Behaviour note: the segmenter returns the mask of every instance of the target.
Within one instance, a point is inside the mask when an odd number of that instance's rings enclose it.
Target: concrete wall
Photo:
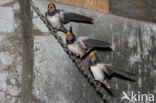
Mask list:
[[[58,8],[62,8],[69,11],[75,12],[95,18],[95,20],[93,25],[73,23],[67,24],[66,27],[73,26],[73,31],[77,36],[81,35],[93,37],[106,41],[113,43],[116,49],[112,52],[105,52],[99,51],[98,54],[101,60],[109,64],[112,64],[113,67],[118,67],[124,70],[136,73],[138,75],[134,78],[138,81],[134,83],[129,82],[119,79],[114,78],[109,81],[110,85],[115,89],[116,95],[115,97],[112,97],[107,94],[110,100],[110,103],[131,103],[128,101],[121,101],[122,93],[124,90],[129,95],[133,90],[136,94],[140,91],[142,93],[148,93],[156,95],[156,78],[155,80],[156,72],[156,54],[155,56],[156,48],[156,25],[144,22],[137,21],[119,17],[96,12],[71,6],[60,4],[55,3]],[[33,101],[37,103],[101,103],[103,102],[93,89],[85,78],[75,66],[61,47],[57,42],[53,36],[51,36],[48,30],[36,14],[33,11],[33,23],[34,45],[34,71],[33,92],[34,96]],[[4,31],[6,29],[0,28],[0,34],[3,44],[0,45],[0,61],[1,65],[5,65],[7,69],[1,70],[0,74],[1,78],[0,81],[5,84],[7,83],[7,79],[14,83],[12,75],[16,75],[18,80],[17,85],[12,86],[15,88],[17,87],[19,91],[16,93],[16,91],[11,91],[17,95],[20,92],[22,63],[21,54],[21,42],[15,42],[18,37],[20,38],[20,25],[17,29],[8,29]],[[35,5],[38,6],[42,13],[45,13],[48,5],[49,1],[41,0],[34,0]],[[0,103],[18,103],[13,101],[18,97],[13,97],[9,99],[10,97],[3,92],[0,91],[1,98],[0,99]],[[15,45],[14,52],[7,47],[6,43],[10,41],[10,39],[8,40],[9,37],[13,39],[10,43]],[[88,69],[87,66],[87,58],[84,62],[84,69]],[[10,91],[13,89],[5,89],[8,87],[4,85],[1,89]],[[7,61],[3,63],[4,58],[11,58],[12,59],[5,59]],[[5,17],[0,22],[6,22]],[[0,6],[0,10],[7,10]],[[59,33],[64,39],[64,36],[60,31]],[[16,21],[16,20],[14,14],[12,19]],[[9,72],[9,68],[11,68],[13,72]],[[12,7],[6,7],[9,8],[12,10]],[[6,53],[5,57],[2,55]],[[10,60],[15,62],[8,62]],[[12,5],[18,5],[17,3]],[[8,33],[6,33],[10,30],[12,30]],[[18,34],[16,32],[19,30]],[[11,24],[15,24],[14,22]],[[12,102],[8,100],[12,100]],[[11,37],[14,36],[15,38]]]
[[[110,7],[109,5],[110,9],[110,12],[113,12],[111,13],[117,15],[121,16],[135,19],[140,20],[151,22],[152,22],[156,23],[156,0],[111,0],[109,1],[110,5],[109,3]]]
[[[156,93],[155,85],[148,85],[156,82],[154,78],[156,74],[155,73],[155,61],[156,57],[155,57],[154,53],[156,49],[155,44],[156,46],[155,38],[156,40],[156,26],[153,24],[146,23],[114,16],[104,14],[91,11],[85,9],[77,8],[60,4],[56,4],[57,8],[62,8],[66,10],[75,12],[93,17],[95,20],[94,25],[82,24],[72,23],[65,25],[68,29],[72,24],[74,33],[78,36],[81,35],[88,36],[107,41],[112,42],[115,46],[115,50],[112,52],[99,52],[100,59],[105,62],[111,64],[115,67],[117,66],[125,70],[133,72],[137,74],[136,78],[137,82],[136,83],[132,83],[122,80],[113,78],[110,82],[112,87],[116,89],[116,97],[110,99],[114,103],[120,103],[122,95],[122,91],[129,92],[133,91],[137,93],[139,91],[142,93]],[[35,36],[35,46],[40,47],[40,50],[35,52],[36,56],[35,55],[36,60],[35,64],[36,66],[35,70],[41,70],[41,75],[36,77],[36,83],[35,88],[42,88],[46,96],[45,100],[54,102],[73,103],[84,103],[86,102],[91,103],[100,102],[96,94],[89,85],[74,65],[71,60],[68,59],[68,57],[62,50],[53,37],[49,36]],[[46,5],[50,2],[39,2],[35,1],[35,4],[38,5],[43,13],[46,11]],[[42,95],[38,95],[39,97],[43,97],[43,93]],[[41,83],[42,80],[46,83]],[[50,100],[47,98],[51,98]],[[143,83],[148,82],[145,84]]]
[[[18,103],[19,101],[19,95],[21,87],[20,88],[21,82],[21,76],[22,58],[21,54],[22,52],[22,45],[21,37],[22,35],[20,25],[21,22],[19,18],[19,15],[17,15],[20,8],[19,9],[19,5],[17,2],[13,2],[13,0],[1,0],[0,3],[0,103]]]

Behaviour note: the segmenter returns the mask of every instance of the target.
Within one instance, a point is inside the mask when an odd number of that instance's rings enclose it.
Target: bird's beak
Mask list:
[[[70,32],[67,32],[66,34],[66,38],[69,39],[71,35]]]
[[[95,55],[94,52],[91,52],[89,56],[91,60],[92,59],[96,56]]]
[[[49,10],[52,11],[54,10],[54,8],[53,4],[49,4]]]

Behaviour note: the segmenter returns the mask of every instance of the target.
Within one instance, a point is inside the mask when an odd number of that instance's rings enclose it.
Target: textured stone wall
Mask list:
[[[106,91],[106,94],[111,103],[134,103],[127,101],[121,101],[122,93],[124,91],[128,94],[130,94],[132,90],[136,93],[148,93],[156,95],[156,54],[155,56],[156,48],[156,25],[154,24],[142,22],[138,21],[105,14],[87,10],[71,6],[60,4],[55,3],[58,8],[62,8],[66,10],[78,13],[89,16],[94,18],[95,20],[93,25],[73,23],[67,24],[66,26],[69,30],[69,26],[73,26],[73,32],[78,36],[83,35],[92,37],[113,43],[114,45],[114,51],[110,52],[96,51],[101,61],[105,62],[112,65],[113,67],[117,67],[127,71],[136,73],[135,79],[138,81],[133,83],[123,80],[114,78],[108,82],[115,90],[116,97],[111,97]],[[33,101],[36,103],[101,103],[103,102],[90,85],[87,80],[75,66],[68,56],[57,42],[53,36],[51,36],[48,30],[36,14],[33,11],[33,24],[34,46],[34,68],[33,91]],[[15,5],[10,7],[11,4],[7,5],[0,6],[0,15],[1,19],[0,22],[3,22],[6,27],[8,22],[11,19],[9,27],[4,28],[0,28],[0,42],[0,62],[1,66],[0,71],[0,83],[1,81],[0,90],[0,103],[20,103],[18,96],[20,92],[21,85],[22,55],[21,56],[22,47],[21,42],[22,44],[21,36],[20,17],[19,19],[16,17],[21,15],[14,15],[16,12],[13,10],[19,8],[19,4],[16,2],[11,5]],[[35,5],[38,6],[42,13],[46,13],[47,6],[50,1],[40,0],[34,0]],[[84,62],[84,69],[88,69],[88,57]],[[8,19],[5,18],[4,10],[10,11]],[[65,37],[65,35],[60,32],[59,33],[60,36]]]
[[[93,17],[95,20],[94,25],[82,24],[72,23],[65,25],[69,30],[69,26],[73,26],[73,30],[76,35],[79,36],[81,35],[93,37],[106,41],[114,43],[115,49],[113,52],[104,52],[100,51],[98,54],[101,60],[107,63],[112,64],[113,67],[118,67],[124,70],[136,73],[137,76],[135,78],[138,82],[133,83],[123,80],[114,78],[110,81],[111,85],[116,91],[116,97],[108,97],[112,103],[119,103],[123,94],[121,93],[124,91],[127,93],[131,93],[131,91],[145,93],[152,93],[155,95],[156,90],[154,85],[156,81],[154,77],[155,77],[155,69],[156,57],[154,54],[156,49],[155,44],[156,46],[155,38],[156,40],[156,26],[153,24],[127,19],[116,16],[108,15],[87,10],[64,5],[60,4],[55,4],[59,8],[63,8],[63,9],[75,12]],[[44,91],[43,95],[39,94],[37,95],[42,98],[45,96],[48,96],[44,99],[50,102],[51,101],[67,103],[86,103],[84,102],[91,103],[100,102],[96,94],[92,89],[87,82],[74,65],[71,60],[69,60],[67,55],[63,52],[61,48],[52,36],[35,36],[35,46],[41,48],[35,52],[35,58],[36,62],[35,63],[36,67],[35,70],[40,70],[41,74],[36,77],[35,82],[36,83],[35,88],[43,88],[39,91]],[[39,5],[40,9],[43,13],[46,11],[46,5],[50,2],[44,2],[44,4],[38,1],[35,5]],[[85,61],[84,67],[87,67],[87,61]],[[59,33],[60,35],[64,37],[63,33]],[[44,81],[45,83],[40,82]],[[43,29],[39,29],[43,31]],[[47,99],[50,98],[50,100]]]

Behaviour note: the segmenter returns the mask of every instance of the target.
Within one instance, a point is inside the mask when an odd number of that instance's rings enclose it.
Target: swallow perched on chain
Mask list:
[[[90,23],[94,23],[92,22],[93,20],[93,19],[89,17],[74,13],[68,12],[63,11],[65,10],[56,9],[56,6],[52,3],[51,2],[48,6],[48,12],[46,12],[46,17],[49,22],[53,27],[54,28],[57,30],[62,31],[66,33],[67,31],[63,24],[69,23],[70,21],[77,22]]]
[[[81,36],[77,37],[73,34],[72,29],[72,27],[70,27],[70,31],[66,33],[66,36],[67,48],[73,53],[77,56],[79,56],[81,58],[85,56],[85,54],[87,54],[91,49],[96,48],[110,48],[111,50],[111,45],[112,47],[111,43],[110,43],[103,41],[87,37]]]
[[[107,80],[108,80],[108,76],[112,76],[113,74],[117,74],[130,79],[132,81],[136,81],[128,77],[131,76],[135,76],[135,74],[133,73],[128,72],[117,68],[113,68],[109,65],[102,62],[99,61],[101,60],[99,60],[97,55],[93,52],[92,51],[89,55],[90,67],[91,72],[93,75],[96,81],[98,81],[104,84],[107,88],[107,89],[111,90],[111,88],[108,83]]]

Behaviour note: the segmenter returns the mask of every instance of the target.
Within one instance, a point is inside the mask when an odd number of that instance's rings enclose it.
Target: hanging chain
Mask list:
[[[63,41],[63,39],[59,36],[57,35],[57,31],[54,30],[56,29],[53,29],[52,25],[50,25],[45,16],[40,12],[39,8],[35,6],[33,2],[31,2],[31,5],[33,9],[37,14],[43,22],[43,23],[47,24],[46,25],[49,29],[51,33],[56,39],[58,42],[62,47],[64,51],[68,54],[70,58],[75,64],[77,68],[81,71],[85,78],[86,77],[88,79],[89,83],[93,86],[95,91],[97,92],[104,102],[108,103],[107,97],[105,93],[106,93],[103,87],[101,87],[101,84],[95,81],[93,77],[89,71],[90,70],[86,70],[82,69],[81,60],[82,59],[79,59],[68,49],[66,45]]]

